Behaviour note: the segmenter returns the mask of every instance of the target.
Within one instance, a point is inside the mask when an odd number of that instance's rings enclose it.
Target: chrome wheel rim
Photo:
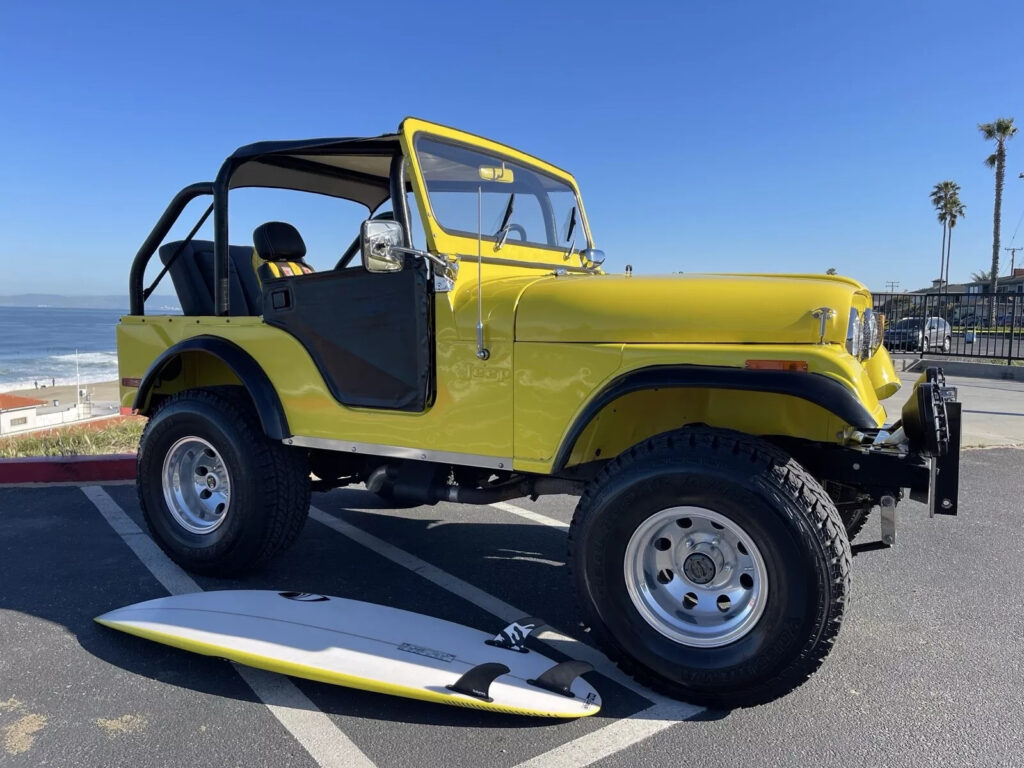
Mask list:
[[[162,485],[164,498],[168,509],[173,518],[179,525],[190,533],[202,535],[210,534],[222,525],[229,511],[231,486],[230,476],[224,462],[214,447],[207,441],[194,435],[180,439],[171,446],[164,459],[162,473]]]
[[[648,624],[661,634],[680,644],[705,648],[722,646],[739,640],[755,626],[763,613],[768,593],[768,580],[763,558],[751,537],[733,520],[706,508],[683,506],[665,509],[652,515],[635,530],[626,547],[624,561],[625,584],[633,605]]]

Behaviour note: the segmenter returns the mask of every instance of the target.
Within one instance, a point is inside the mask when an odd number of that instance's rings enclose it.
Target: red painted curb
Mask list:
[[[67,456],[0,459],[0,484],[78,482],[92,482],[133,480],[136,476],[136,454],[114,454],[95,456]]]

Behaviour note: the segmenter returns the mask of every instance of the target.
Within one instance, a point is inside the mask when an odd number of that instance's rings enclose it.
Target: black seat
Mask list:
[[[285,222],[268,222],[254,229],[253,236],[255,253],[262,262],[255,268],[261,283],[274,279],[312,273],[315,271],[304,261],[306,248],[301,236],[295,227]]]
[[[214,246],[211,241],[191,240],[170,266],[169,271],[184,314],[211,316],[215,314],[214,290]],[[259,315],[262,309],[260,284],[252,267],[252,250],[245,246],[230,246],[228,263],[229,279],[229,314],[233,316]],[[159,250],[160,259],[166,265],[178,250],[181,240],[163,245]]]

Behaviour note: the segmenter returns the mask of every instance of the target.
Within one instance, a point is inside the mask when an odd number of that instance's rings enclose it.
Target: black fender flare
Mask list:
[[[873,428],[877,426],[871,415],[852,391],[839,382],[823,375],[799,372],[748,369],[731,367],[684,365],[663,365],[645,367],[625,373],[613,380],[591,399],[575,419],[566,434],[555,457],[553,471],[558,472],[565,468],[576,442],[593,418],[608,404],[625,395],[640,391],[668,388],[695,388],[752,391],[793,396],[806,400],[825,409],[857,428]]]
[[[265,434],[272,439],[283,439],[291,436],[283,406],[273,385],[262,367],[240,346],[224,338],[210,335],[200,335],[188,338],[168,348],[151,364],[141,381],[133,403],[133,408],[144,415],[149,415],[149,408],[145,406],[150,392],[166,367],[185,352],[200,352],[211,355],[222,361],[240,380],[252,399],[260,419]]]

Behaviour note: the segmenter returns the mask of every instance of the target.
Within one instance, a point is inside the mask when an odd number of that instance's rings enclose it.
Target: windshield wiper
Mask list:
[[[568,260],[572,255],[575,242],[573,235],[576,225],[576,208],[574,205],[571,211],[566,233],[566,240],[570,240],[572,236],[567,252],[563,255],[563,260]]]
[[[495,251],[501,250],[508,236],[510,229],[510,220],[514,211],[515,193],[511,193],[499,228],[494,235],[498,240],[495,246]]]

